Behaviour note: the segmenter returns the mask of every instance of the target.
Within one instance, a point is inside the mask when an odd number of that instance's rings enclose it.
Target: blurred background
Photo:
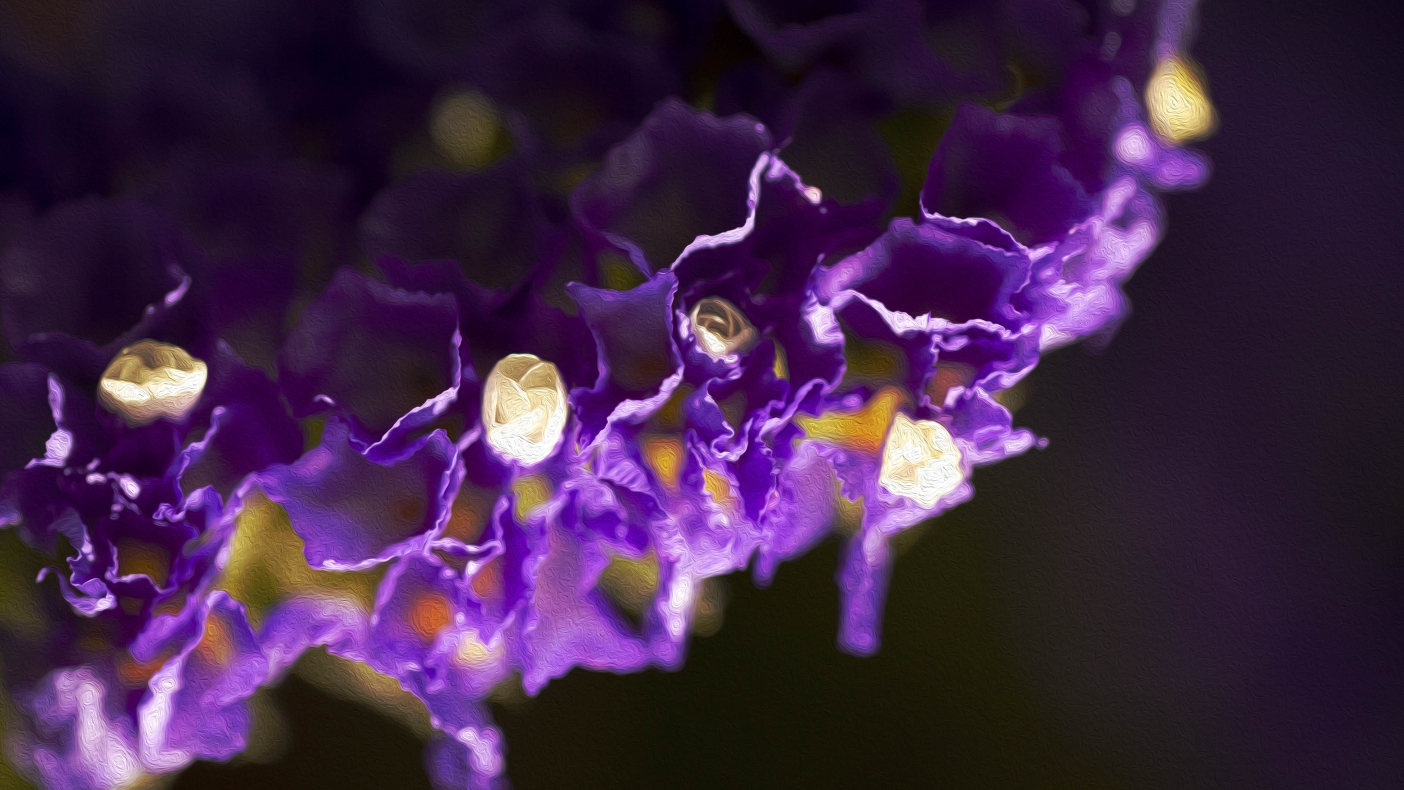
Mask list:
[[[1203,3],[1195,56],[1206,70],[1222,128],[1203,145],[1217,168],[1205,190],[1168,198],[1169,235],[1128,287],[1136,311],[1105,351],[1060,350],[1043,361],[1015,421],[1050,439],[1049,447],[977,472],[976,497],[922,530],[896,563],[881,654],[861,660],[837,651],[836,543],[782,568],[770,590],[733,575],[720,630],[695,640],[683,672],[617,676],[575,670],[532,700],[507,691],[494,703],[515,787],[1200,787],[1404,787],[1404,378],[1399,331],[1404,165],[1397,123],[1404,72],[1398,49],[1404,21],[1392,6],[1209,2]],[[753,44],[723,13],[691,19],[645,5],[599,4],[598,13],[502,36],[480,62],[465,63],[458,48],[482,21],[468,11],[413,29],[391,4],[318,2],[242,15],[137,2],[92,25],[93,3],[13,0],[0,7],[0,244],[55,203],[88,195],[172,195],[191,161],[280,159],[299,163],[328,229],[353,220],[385,186],[423,169],[473,170],[529,152],[537,181],[564,196],[633,125],[613,128],[599,118],[639,119],[670,92],[721,113],[770,106],[740,90],[765,80],[734,77],[753,58]],[[197,764],[173,781],[176,788],[427,787],[416,717],[348,700],[316,655],[264,699],[268,749],[231,765]],[[889,214],[910,214],[947,110],[920,97],[830,121],[797,100],[784,105],[797,140],[792,165],[827,191],[858,182],[890,200]],[[548,96],[495,78],[494,56],[554,69],[540,29],[583,51],[600,70]],[[309,294],[363,251],[299,239],[292,246]],[[825,151],[874,151],[874,161],[855,164]],[[200,69],[197,96],[179,78]],[[991,81],[988,101],[1010,86]],[[164,45],[177,29],[186,46]],[[219,242],[217,222],[201,243]]]

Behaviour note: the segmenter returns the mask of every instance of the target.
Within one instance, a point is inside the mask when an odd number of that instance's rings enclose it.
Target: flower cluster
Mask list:
[[[1202,184],[1208,162],[1181,145],[1212,130],[1213,112],[1186,51],[1191,3],[1114,0],[1092,18],[1060,3],[1017,0],[967,14],[884,0],[820,12],[807,3],[733,0],[724,14],[758,54],[716,75],[702,111],[674,98],[668,60],[701,69],[689,23],[723,12],[679,3],[667,37],[630,32],[654,23],[546,3],[525,11],[492,5],[429,31],[412,8],[432,18],[449,9],[432,1],[364,7],[371,47],[424,79],[476,85],[439,100],[427,130],[440,164],[372,193],[359,220],[360,265],[349,220],[359,178],[275,160],[237,166],[183,152],[137,197],[64,203],[23,227],[0,258],[4,334],[19,360],[0,366],[0,519],[27,548],[6,553],[5,583],[31,572],[39,581],[5,590],[29,616],[5,612],[5,677],[20,709],[6,744],[11,763],[48,788],[116,788],[202,760],[228,760],[248,746],[253,696],[315,646],[374,670],[423,702],[437,735],[427,755],[432,775],[445,787],[503,782],[503,745],[484,702],[505,681],[534,693],[575,666],[617,672],[679,667],[698,620],[715,610],[714,578],[750,567],[759,582],[831,534],[842,539],[840,647],[860,655],[876,651],[895,535],[971,497],[972,471],[1040,444],[1012,422],[1012,394],[1046,351],[1113,330],[1128,311],[1120,286],[1157,243],[1164,225],[1154,192]],[[880,131],[890,117],[938,118],[940,146],[907,194]]]

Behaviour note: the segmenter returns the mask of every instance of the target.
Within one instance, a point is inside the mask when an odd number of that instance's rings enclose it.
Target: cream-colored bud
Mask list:
[[[485,381],[482,405],[482,421],[487,443],[503,458],[528,466],[538,464],[552,454],[562,438],[569,409],[564,385],[557,366],[530,354],[512,354],[500,360],[493,368]]]
[[[758,339],[755,328],[733,303],[718,297],[710,297],[697,301],[690,314],[691,327],[699,349],[715,360],[749,350]]]
[[[909,498],[928,509],[934,507],[938,500],[955,490],[965,478],[961,466],[961,454],[948,430],[939,423],[927,420],[914,421],[899,411],[895,415],[884,447],[879,482],[888,492]]]
[[[179,347],[151,340],[142,340],[121,350],[104,372],[99,383],[98,398],[103,407],[133,426],[148,424],[160,418],[176,421],[183,419],[195,406],[207,381],[207,365]]]
[[[1217,125],[1216,113],[1205,89],[1199,69],[1189,62],[1170,56],[1159,61],[1146,86],[1145,97],[1149,119],[1156,134],[1170,143],[1177,144],[1205,137],[1213,133]]]

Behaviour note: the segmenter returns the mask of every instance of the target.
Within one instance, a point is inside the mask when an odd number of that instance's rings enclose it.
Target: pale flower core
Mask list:
[[[1217,123],[1215,110],[1206,92],[1197,68],[1192,64],[1172,56],[1160,60],[1147,84],[1145,95],[1147,110],[1152,127],[1157,135],[1171,143],[1177,144],[1207,136],[1213,132]]]
[[[928,420],[914,421],[899,411],[894,417],[883,452],[879,483],[890,493],[908,498],[929,510],[943,497],[955,490],[965,478],[961,466],[961,454],[948,430],[940,423]]]
[[[530,354],[513,354],[499,360],[486,379],[482,404],[482,420],[487,443],[503,458],[528,466],[538,464],[552,454],[562,438],[569,409],[563,382],[557,367]]]
[[[104,372],[99,382],[98,397],[102,406],[133,426],[148,424],[160,418],[176,421],[182,420],[196,404],[207,382],[207,365],[179,347],[151,340],[142,340],[121,350]]]
[[[718,297],[710,297],[697,301],[690,314],[691,327],[699,349],[716,361],[727,356],[748,351],[755,343],[758,337],[755,328],[733,303]]]

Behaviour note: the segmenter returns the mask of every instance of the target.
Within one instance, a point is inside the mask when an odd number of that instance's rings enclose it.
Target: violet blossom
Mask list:
[[[373,669],[422,704],[435,731],[425,761],[439,786],[504,786],[506,746],[485,705],[493,690],[518,681],[530,695],[576,667],[615,672],[679,668],[714,580],[749,567],[758,583],[829,535],[841,539],[839,646],[858,655],[877,651],[896,535],[972,497],[975,470],[1042,444],[1014,422],[1009,395],[1048,350],[1113,331],[1128,312],[1121,286],[1158,242],[1165,223],[1156,192],[1201,185],[1209,163],[1183,144],[1212,131],[1215,116],[1187,51],[1189,1],[1097,10],[1023,0],[948,12],[901,0],[839,4],[832,13],[774,0],[733,0],[725,11],[758,52],[709,76],[714,114],[672,98],[701,46],[679,27],[632,33],[629,20],[566,3],[484,8],[429,30],[419,14],[445,10],[429,0],[404,7],[362,3],[354,13],[371,50],[472,106],[513,144],[452,160],[459,172],[418,172],[386,187],[387,146],[370,139],[349,170],[173,155],[132,201],[80,200],[26,221],[0,260],[4,334],[19,360],[0,365],[0,518],[47,566],[37,574],[45,620],[66,625],[26,640],[37,659],[6,677],[25,715],[6,752],[27,776],[50,787],[111,788],[245,750],[252,725],[251,699],[314,647]],[[257,524],[285,517],[291,542],[266,550],[302,578],[257,601],[240,577]],[[883,119],[936,117],[950,120],[915,172],[887,150]],[[290,110],[270,88],[227,100],[252,105],[248,149],[261,149]],[[269,54],[243,35],[200,68],[232,79]],[[719,5],[679,3],[662,20],[717,23]],[[126,88],[165,98],[189,88],[175,73]],[[369,75],[366,114],[400,105]],[[292,38],[331,34],[296,15],[278,22]],[[136,37],[124,61],[135,65],[165,56]],[[198,116],[229,111],[213,99],[185,107]],[[350,579],[366,579],[367,596],[344,595]],[[363,190],[358,235],[349,218]]]

